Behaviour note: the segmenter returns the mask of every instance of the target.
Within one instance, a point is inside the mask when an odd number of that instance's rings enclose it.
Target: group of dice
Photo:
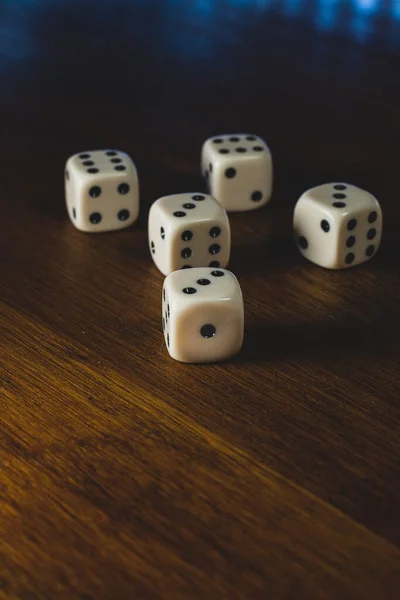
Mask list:
[[[217,136],[208,139],[203,145],[201,167],[209,192],[188,193],[165,196],[154,202],[150,208],[148,225],[150,253],[158,269],[166,276],[162,291],[162,323],[167,349],[172,357],[183,362],[213,362],[227,359],[239,352],[243,342],[244,322],[243,297],[235,275],[226,269],[230,256],[231,231],[227,212],[251,211],[264,205],[271,199],[273,173],[271,153],[266,143],[259,136],[239,134]],[[357,187],[343,183],[330,183],[310,189],[301,196],[295,205],[293,222],[295,239],[300,252],[311,261],[326,268],[341,269],[356,265],[372,257],[378,249],[382,232],[382,213],[378,202],[371,194]],[[133,224],[139,213],[139,187],[136,167],[129,156],[115,149],[78,153],[68,159],[65,171],[67,209],[72,222],[80,231],[93,232],[116,230]]]

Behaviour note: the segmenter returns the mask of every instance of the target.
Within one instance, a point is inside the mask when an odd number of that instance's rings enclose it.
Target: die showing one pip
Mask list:
[[[270,151],[266,143],[259,136],[244,134],[236,134],[234,135],[222,135],[210,138],[204,143],[202,151],[202,172],[208,184],[209,191],[227,211],[247,211],[259,208],[267,203],[271,199],[273,174],[272,159]]]
[[[195,193],[185,193],[162,197],[152,204],[149,214],[148,231],[150,252],[157,267],[165,276],[176,270],[199,266],[226,267],[229,261],[231,240],[229,220],[226,212],[213,197],[205,194]]]
[[[139,211],[139,186],[136,168],[130,157],[125,153],[115,150],[98,150],[84,152],[71,156],[66,163],[65,174],[65,191],[67,208],[70,219],[77,229],[87,232],[102,232],[124,228],[136,221]]]
[[[293,223],[295,238],[298,247],[303,256],[312,262],[323,267],[333,269],[343,269],[365,262],[375,254],[379,246],[382,233],[382,212],[378,202],[371,194],[355,186],[344,183],[329,183],[309,189],[300,197],[295,206]]]
[[[193,268],[195,269],[175,271],[166,277],[162,294],[162,323],[166,344],[171,357],[182,362],[196,363],[213,362],[224,360],[238,353],[242,346],[244,326],[244,314],[242,292],[236,277],[229,270],[208,268]]]

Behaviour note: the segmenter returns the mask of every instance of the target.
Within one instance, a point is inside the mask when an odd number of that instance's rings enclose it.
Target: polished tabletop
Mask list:
[[[400,584],[400,388],[399,153],[400,131],[400,4],[399,0],[4,0],[0,1],[1,258],[0,275],[0,599],[134,599],[231,600],[398,599]],[[258,211],[230,214],[233,246],[230,267],[241,283],[246,311],[244,348],[236,358],[220,364],[188,365],[170,359],[161,334],[161,275],[152,262],[147,243],[147,214],[152,201],[167,194],[205,190],[199,167],[202,142],[212,135],[241,132],[261,135],[272,150],[275,178],[272,202]],[[346,181],[372,192],[383,206],[383,242],[375,258],[345,271],[326,270],[303,259],[292,240],[292,215],[295,202],[307,188],[331,181]],[[63,176],[65,161],[73,153],[97,148],[118,148],[133,157],[140,177],[141,209],[139,221],[128,229],[102,234],[85,234],[75,229],[66,213]]]

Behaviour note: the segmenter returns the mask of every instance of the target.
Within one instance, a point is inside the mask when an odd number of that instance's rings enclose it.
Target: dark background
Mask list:
[[[0,5],[0,157],[1,161],[0,310],[0,598],[159,599],[396,599],[400,582],[399,453],[400,278],[399,274],[400,2],[361,0],[201,0],[31,1],[1,0]],[[181,365],[168,357],[160,328],[162,277],[150,260],[146,234],[148,206],[162,194],[204,190],[199,168],[201,144],[212,134],[251,132],[265,138],[273,153],[276,178],[272,202],[259,211],[232,215],[233,250],[230,267],[240,280],[245,299],[246,331],[243,352],[231,362],[214,365]],[[295,201],[306,188],[338,179],[366,188],[380,200],[384,217],[383,243],[376,257],[364,265],[341,272],[324,270],[303,260],[292,242],[291,219]],[[67,219],[63,189],[63,165],[71,153],[111,146],[130,153],[138,168],[141,187],[141,218],[132,228],[96,236],[78,232]]]

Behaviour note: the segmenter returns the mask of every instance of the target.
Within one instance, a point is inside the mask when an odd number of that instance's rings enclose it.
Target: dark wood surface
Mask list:
[[[228,600],[398,599],[400,583],[399,274],[400,7],[396,0],[312,1],[145,0],[17,1],[0,2],[1,261],[0,266],[0,599],[181,599]],[[183,365],[168,358],[160,328],[160,295],[163,278],[152,264],[146,241],[147,208],[162,194],[203,190],[198,170],[202,140],[213,134],[250,131],[264,137],[273,151],[276,179],[273,201],[259,212],[232,215],[233,247],[231,267],[241,282],[245,300],[246,330],[244,349],[236,359],[221,365]],[[341,179],[368,189],[380,200],[384,214],[383,246],[375,258],[365,265],[342,272],[326,271],[303,260],[291,240],[291,214],[298,196],[310,186]],[[137,163],[143,195],[140,222],[126,231],[95,235],[79,233],[68,221],[63,197],[63,166],[73,152],[113,146],[129,153]]]

